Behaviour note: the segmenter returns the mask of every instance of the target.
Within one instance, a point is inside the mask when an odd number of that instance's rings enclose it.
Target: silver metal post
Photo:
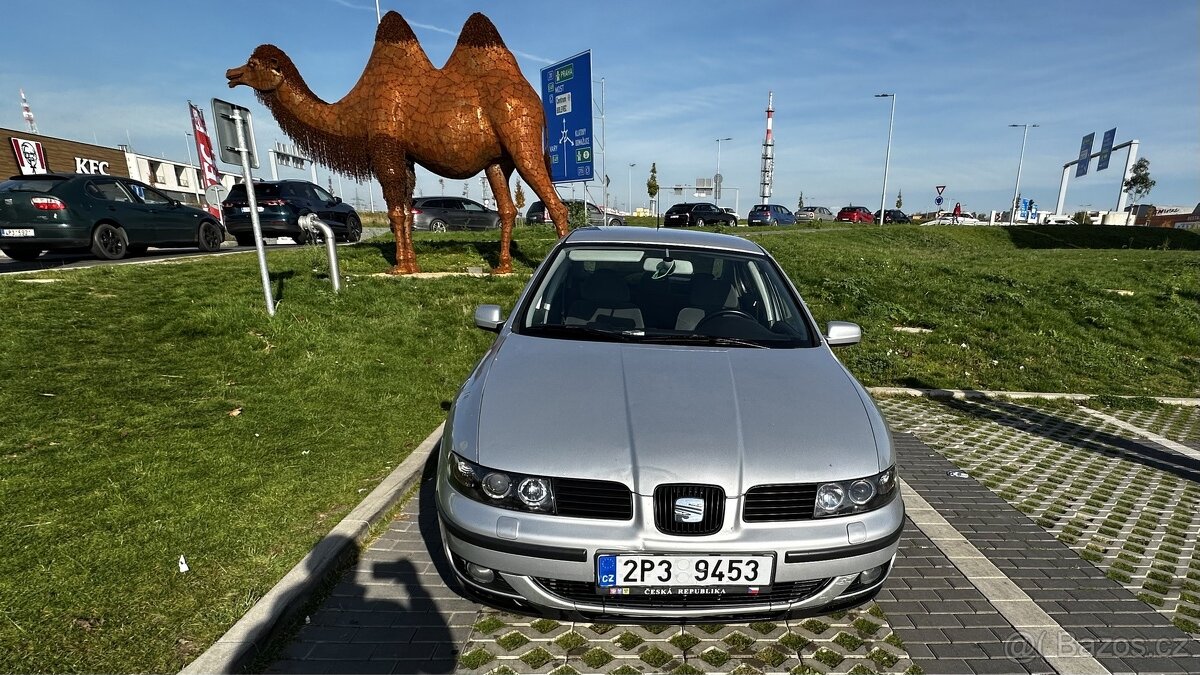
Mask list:
[[[1063,211],[1065,204],[1065,199],[1070,169],[1073,164],[1069,163],[1064,166],[1057,198],[1056,203],[1055,215],[1065,215]]]
[[[880,221],[880,225],[884,224],[886,212],[886,204],[887,182],[890,159],[890,148],[892,141],[896,96],[893,92],[874,95],[878,98],[885,98],[889,97],[892,99],[891,112],[889,119],[889,130],[887,147],[885,155],[885,166],[883,178],[883,188],[881,196]]]
[[[330,266],[330,275],[335,293],[340,292],[340,274],[335,243],[335,237],[332,229],[315,214],[311,213],[301,217],[301,226],[311,230],[318,230],[322,233]]]
[[[631,163],[627,166],[629,167],[628,178],[628,185],[627,208],[631,216],[633,211],[632,202],[632,170],[636,165],[636,163]]]
[[[1133,140],[1129,142],[1129,149],[1126,164],[1119,187],[1119,193],[1116,210],[1121,213],[1124,210],[1128,193],[1124,189],[1125,181],[1129,180],[1133,174],[1133,169],[1136,159],[1139,144],[1139,140]],[[1130,225],[1128,217],[1125,222]]]
[[[249,155],[242,118],[237,108],[235,108],[231,118],[237,133],[238,151],[241,159],[251,220],[264,295],[269,316],[275,316],[275,304],[270,285],[270,281],[255,192],[253,186]]]
[[[1010,124],[1009,127],[1024,127],[1020,156],[1016,181],[1010,214],[1009,225],[1015,224],[1015,216],[1018,206],[1020,180],[1023,166],[1023,157],[1025,149],[1028,130],[1031,127],[1038,127],[1038,124]]]
[[[276,152],[274,148],[268,150],[268,154],[270,159],[271,174],[273,182],[278,180]]]

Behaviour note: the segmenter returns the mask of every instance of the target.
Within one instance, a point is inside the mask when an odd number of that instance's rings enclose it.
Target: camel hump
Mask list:
[[[457,44],[466,47],[506,47],[497,29],[490,19],[481,13],[477,12],[471,15],[464,25]]]
[[[417,38],[406,20],[398,13],[394,11],[388,11],[382,18],[378,27],[375,40],[379,42],[401,43],[406,42],[417,42]]]

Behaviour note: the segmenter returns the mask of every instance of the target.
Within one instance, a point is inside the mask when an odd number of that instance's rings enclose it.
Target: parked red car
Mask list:
[[[860,206],[845,206],[839,212],[836,218],[837,222],[856,222],[873,223],[874,219],[872,214],[866,207]]]

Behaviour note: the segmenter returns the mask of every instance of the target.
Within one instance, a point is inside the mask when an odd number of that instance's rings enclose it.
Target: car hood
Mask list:
[[[704,348],[566,340],[507,334],[491,352],[472,387],[483,395],[469,397],[478,407],[474,437],[477,461],[487,467],[534,474],[619,481],[646,495],[661,483],[689,482],[721,485],[731,497],[760,484],[820,481],[868,476],[882,470],[880,457],[891,456],[878,448],[864,394],[827,348],[776,349]]]

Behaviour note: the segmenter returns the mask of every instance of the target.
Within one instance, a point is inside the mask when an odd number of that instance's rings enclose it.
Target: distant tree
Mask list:
[[[514,197],[514,204],[518,212],[516,216],[520,219],[523,219],[524,211],[526,200],[525,194],[523,190],[522,183],[518,180],[516,183],[516,187]]]
[[[469,197],[469,183],[466,181],[463,182],[463,187],[462,196],[465,197]]]
[[[803,192],[800,192],[798,199],[797,208],[798,211],[804,209],[804,199]]]
[[[901,209],[903,204],[902,197],[902,191],[898,191],[898,192],[895,204],[895,209]]]
[[[1156,184],[1155,180],[1151,179],[1149,173],[1149,160],[1143,157],[1137,160],[1133,166],[1130,178],[1123,183],[1123,191],[1130,195],[1134,201],[1130,213],[1136,213],[1136,208],[1142,199],[1147,196]]]
[[[441,195],[444,196],[445,192],[445,179],[443,178],[439,178],[439,182],[441,190]]]
[[[514,204],[519,211],[523,209],[526,203],[526,197],[521,183],[519,180],[516,185],[516,188],[514,196]]]
[[[568,211],[568,221],[570,229],[575,229],[588,226],[588,216],[586,208],[583,201],[572,201],[567,203]]]
[[[656,163],[652,163],[648,179],[646,185],[647,189],[647,193],[651,200],[654,200],[657,196],[659,192],[659,185],[657,179],[657,174]]]

